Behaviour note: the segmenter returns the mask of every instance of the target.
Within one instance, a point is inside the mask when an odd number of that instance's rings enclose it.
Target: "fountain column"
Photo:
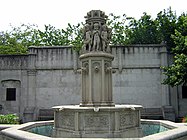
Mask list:
[[[81,72],[82,80],[82,87],[81,85],[82,91],[82,101],[80,104],[80,106],[114,106],[114,104],[112,100],[112,69],[111,65],[113,58],[114,57],[110,54],[102,53],[97,53],[93,52],[95,53],[88,53],[80,56],[80,58],[82,65],[81,70],[82,68],[82,74]]]
[[[79,106],[114,106],[114,104],[112,100],[112,62],[114,58],[114,56],[110,53],[110,49],[109,44],[111,36],[111,29],[106,26],[106,19],[107,17],[104,12],[103,12],[99,10],[93,10],[89,12],[88,11],[87,16],[85,16],[86,20],[86,24],[83,31],[84,43],[83,47],[82,54],[80,57],[81,64],[81,68],[82,86],[81,85],[82,93],[82,101]]]

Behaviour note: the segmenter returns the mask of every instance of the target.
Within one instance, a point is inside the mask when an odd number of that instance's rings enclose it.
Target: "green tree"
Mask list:
[[[128,17],[124,14],[123,16],[117,16],[113,14],[110,14],[108,20],[108,24],[112,29],[112,34],[113,34],[111,42],[112,45],[116,45],[137,44],[158,44],[162,42],[162,41],[166,41],[167,43],[168,48],[176,47],[175,46],[175,45],[172,38],[171,39],[171,34],[174,34],[175,30],[176,28],[177,30],[178,25],[176,25],[177,21],[177,17],[175,13],[171,9],[171,8],[166,9],[168,10],[164,10],[158,13],[156,19],[153,19],[150,14],[149,16],[146,12],[144,12],[142,17],[138,20],[134,18],[130,17]],[[167,49],[170,50],[172,49]]]
[[[107,23],[112,30],[112,38],[110,44],[113,45],[141,44],[157,44],[163,41],[167,41],[168,50],[171,51],[175,46],[174,40],[170,36],[175,33],[175,29],[176,30],[183,34],[185,33],[187,29],[184,29],[183,24],[184,20],[182,14],[178,19],[174,11],[169,8],[158,13],[156,19],[151,18],[151,16],[146,13],[143,13],[143,16],[138,20],[131,17],[127,17],[125,14],[122,16],[117,16],[113,14],[109,15]],[[0,54],[22,54],[26,53],[29,46],[64,46],[70,45],[74,47],[72,48],[79,51],[83,44],[82,31],[83,23],[75,25],[68,24],[66,29],[57,29],[51,25],[45,25],[43,30],[38,29],[37,25],[24,25],[24,24],[19,27],[12,27],[12,30],[9,32],[0,32]]]
[[[75,25],[68,24],[68,29],[70,32],[70,40],[69,45],[72,45],[73,49],[77,51],[78,51],[82,48],[83,44],[83,35],[82,37],[83,32],[83,28],[84,24],[82,23],[77,23],[79,24]]]
[[[171,35],[175,33],[175,29],[177,29],[177,17],[175,12],[171,10],[171,7],[166,10],[161,11],[157,14],[157,18],[154,20],[157,22],[157,26],[161,40],[161,41],[165,41],[167,44],[168,49],[170,52],[172,48],[176,46],[175,45],[173,38],[171,38]]]
[[[172,86],[177,86],[182,84],[186,84],[187,82],[187,32],[183,32],[187,30],[187,15],[184,14],[179,17],[180,20],[178,21],[180,26],[179,27],[180,32],[177,30],[175,30],[175,33],[172,37],[176,46],[176,47],[173,48],[172,51],[174,55],[174,62],[171,66],[167,67],[163,67],[164,73],[167,77],[168,78],[164,79],[163,84],[167,84]]]
[[[143,13],[143,15],[139,20],[131,19],[130,23],[128,27],[129,30],[127,36],[130,44],[157,44],[161,42],[163,40],[160,37],[159,31],[157,26],[157,22],[151,18],[151,16],[146,13]]]
[[[16,41],[18,40],[14,37],[10,37],[10,35],[6,33],[1,33],[0,38],[1,42],[0,43],[0,54],[23,54],[27,53],[27,48],[22,45],[22,44]]]
[[[11,26],[12,27],[12,31],[0,32],[0,54],[23,54],[27,53],[28,46],[31,46],[33,44],[34,40],[32,38],[33,35],[35,35],[35,25],[27,25],[23,24],[19,27],[15,27]]]
[[[69,28],[66,28],[66,30],[62,29],[56,29],[54,26],[50,25],[45,25],[45,27],[44,31],[42,31],[38,29],[36,34],[37,36],[36,35],[36,40],[38,44],[34,44],[32,45],[41,46],[56,46],[69,45],[70,39],[69,41],[69,37],[72,32]]]
[[[78,47],[73,47],[78,50],[80,49],[82,45],[81,28],[82,24],[74,25],[68,24],[67,28],[63,29],[56,29],[54,26],[50,25],[46,25],[44,26],[44,30],[40,30],[36,25],[27,25],[23,24],[19,27],[12,27],[12,31],[0,32],[0,54],[26,54],[29,46],[64,46],[71,45],[76,46]]]
[[[107,24],[112,30],[111,46],[112,45],[122,45],[127,44],[126,41],[126,35],[125,30],[126,32],[125,28],[128,27],[124,25],[126,25],[127,18],[125,14],[121,17],[122,16],[117,16],[112,13],[111,13],[108,18],[107,23]]]

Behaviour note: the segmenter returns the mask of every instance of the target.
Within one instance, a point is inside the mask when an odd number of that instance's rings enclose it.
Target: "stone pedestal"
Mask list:
[[[52,108],[55,110],[55,121],[54,128],[55,126],[54,133],[53,132],[54,137],[73,138],[137,138],[142,136],[142,131],[140,127],[140,109],[143,107],[136,105],[115,105],[115,107],[91,107],[69,106],[57,106]]]
[[[114,59],[113,55],[109,54],[110,53],[96,52],[89,52],[91,53],[87,53],[80,56],[81,66],[81,73],[82,81],[81,79],[82,85],[81,83],[82,95],[82,101],[80,104],[80,106],[114,106],[112,100],[112,60]]]

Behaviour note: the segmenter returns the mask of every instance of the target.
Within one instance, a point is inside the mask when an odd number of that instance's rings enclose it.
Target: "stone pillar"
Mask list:
[[[83,39],[84,39],[83,43],[82,52],[83,54],[79,57],[81,62],[82,84],[82,101],[79,106],[114,106],[112,99],[112,61],[114,57],[111,53],[111,49],[109,45],[109,44],[111,37],[111,29],[107,27],[106,22],[107,17],[103,11],[97,10],[93,10],[89,12],[88,12],[86,17],[85,15],[86,21],[86,23],[83,29]]]
[[[175,112],[173,106],[171,106],[170,99],[171,98],[169,94],[169,87],[170,86],[166,85],[161,84],[161,88],[162,102],[162,107],[163,115],[164,119],[168,120],[175,121]],[[161,66],[168,66],[168,58],[167,49],[164,43],[163,46],[162,45],[160,53],[161,57]],[[161,81],[163,81],[166,77],[165,75],[161,73]]]
[[[82,79],[82,87],[81,85],[82,93],[82,101],[80,105],[83,106],[112,106],[114,105],[112,99],[112,60],[114,59],[113,55],[112,55],[108,53],[104,53],[102,52],[98,53],[91,52],[93,53],[87,53],[80,56],[81,66],[82,71],[81,75]]]
[[[161,84],[161,88],[162,102],[162,106],[166,106],[170,104],[169,101],[170,100],[169,97],[170,99],[169,94],[169,87],[170,86]],[[162,65],[160,66],[168,66],[167,55],[167,50],[165,45],[163,43],[163,47],[162,45],[160,53],[161,60],[160,64]],[[161,73],[161,83],[163,80],[164,79],[167,77],[165,75]]]
[[[171,97],[171,104],[173,107],[175,111],[176,118],[179,117],[179,100],[180,96],[178,94],[178,87],[169,87],[169,89]]]
[[[28,70],[27,73],[27,101],[26,105],[27,105],[24,111],[24,120],[22,121],[27,122],[31,121],[36,120],[37,116],[37,110],[36,93],[36,73],[35,64],[36,58],[35,49],[34,47],[30,47],[29,50]]]
[[[73,51],[73,69],[76,74],[78,67],[78,56],[76,51]]]
[[[117,49],[118,55],[118,67],[119,73],[122,73],[123,68],[122,65],[123,67],[122,62],[122,52],[123,52],[121,47],[118,47],[118,51]]]
[[[28,91],[27,89],[28,93],[28,99],[27,97],[28,100],[27,105],[30,106],[36,107],[35,106],[37,105],[36,100],[36,71],[34,70],[29,70],[28,72],[27,70],[28,82]]]

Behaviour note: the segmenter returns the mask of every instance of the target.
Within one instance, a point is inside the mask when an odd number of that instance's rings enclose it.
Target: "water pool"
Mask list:
[[[142,119],[141,121],[141,125],[144,136],[140,138],[131,138],[129,139],[138,140],[161,140],[165,139],[185,140],[187,137],[187,125],[185,124],[179,123],[175,123],[170,121],[164,120],[152,120]],[[56,139],[51,137],[53,132],[53,126],[54,122],[53,120],[51,121],[29,122],[21,125],[19,125],[2,130],[1,129],[0,139],[9,140],[27,140],[56,140]],[[66,140],[63,138],[57,138],[57,139],[61,140]],[[96,138],[99,140],[103,140],[103,138]],[[125,140],[127,138],[121,138]],[[112,137],[111,140],[113,139]]]
[[[169,128],[168,128],[159,124],[141,124],[142,132],[143,130],[143,135],[146,136],[162,132],[169,130],[171,129]],[[26,131],[33,133],[45,136],[52,137],[53,129],[53,124],[49,125],[47,125],[37,126],[32,128]]]

